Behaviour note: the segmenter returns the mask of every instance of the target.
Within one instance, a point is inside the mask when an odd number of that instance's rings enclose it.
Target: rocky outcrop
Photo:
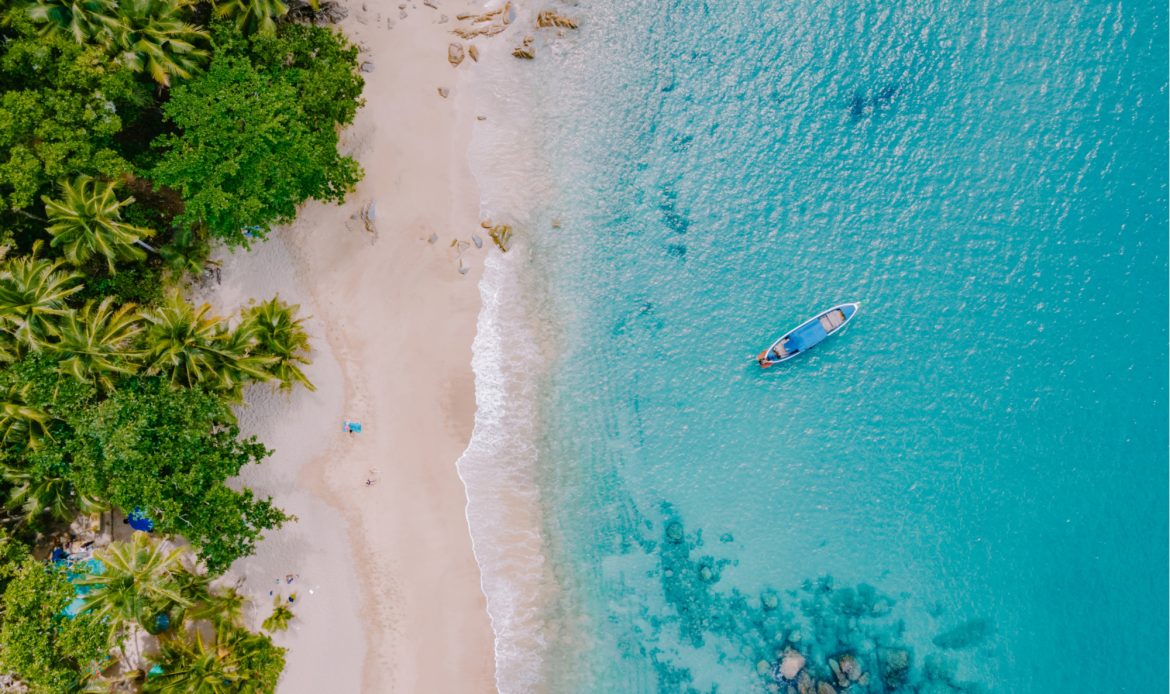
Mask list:
[[[491,239],[502,252],[508,252],[510,245],[510,241],[513,231],[511,227],[505,224],[495,225],[489,220],[483,220],[480,225],[487,231],[488,235]]]
[[[546,10],[540,12],[537,16],[536,22],[538,28],[551,28],[574,29],[578,29],[578,23],[574,20],[551,10]]]
[[[534,38],[530,36],[523,38],[522,45],[517,47],[512,51],[512,55],[517,58],[531,60],[535,58]]]
[[[479,54],[477,46],[473,44],[468,46],[467,51],[467,55],[471,58],[473,62],[478,62],[479,58]]]
[[[497,9],[483,14],[460,14],[455,18],[462,24],[451,31],[463,39],[470,39],[477,36],[492,36],[503,32],[513,20],[512,4],[509,2]]]
[[[457,67],[463,62],[465,55],[464,47],[458,43],[450,43],[448,49],[448,61],[453,67]]]
[[[348,10],[340,4],[331,0],[324,0],[315,7],[307,0],[291,0],[287,3],[288,9],[285,17],[290,21],[307,23],[319,26],[338,23],[348,15]]]

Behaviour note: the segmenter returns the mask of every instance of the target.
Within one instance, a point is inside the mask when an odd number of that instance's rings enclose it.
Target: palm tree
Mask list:
[[[47,230],[53,237],[50,245],[62,248],[65,258],[75,266],[82,266],[94,256],[103,257],[111,274],[115,272],[115,260],[143,260],[146,254],[136,245],[148,248],[140,239],[154,235],[152,230],[131,225],[121,221],[121,209],[135,201],[133,196],[119,202],[114,193],[115,184],[111,181],[96,181],[88,176],[83,175],[61,184],[62,201],[43,196],[49,223]]]
[[[262,628],[268,632],[273,633],[286,630],[294,617],[293,613],[281,594],[275,595],[273,611],[270,616],[265,619],[262,624]],[[289,600],[295,600],[295,593],[290,596]]]
[[[269,638],[235,627],[217,628],[214,644],[209,644],[198,631],[184,639],[170,639],[163,643],[157,662],[165,673],[147,679],[142,691],[146,693],[169,694],[263,694],[274,689],[284,662],[284,650],[273,646]]]
[[[160,694],[228,694],[241,691],[247,680],[247,672],[241,668],[235,653],[229,649],[223,649],[206,643],[202,633],[196,632],[191,640],[179,639],[163,643],[158,663],[163,670],[163,674],[148,678],[142,692],[156,692]]]
[[[237,331],[245,332],[254,343],[253,353],[270,357],[274,360],[268,370],[271,375],[280,381],[282,389],[290,390],[299,382],[312,392],[315,388],[297,364],[308,364],[309,360],[303,354],[309,350],[308,336],[303,327],[303,320],[296,317],[299,306],[290,306],[280,301],[277,296],[269,301],[249,307],[242,313],[242,322]]]
[[[160,254],[172,272],[180,276],[184,274],[198,275],[206,270],[208,265],[219,265],[209,260],[210,252],[210,247],[201,230],[184,225],[176,230],[170,242],[160,250]]]
[[[39,0],[28,7],[29,16],[35,21],[45,23],[42,33],[59,35],[79,43],[94,42],[100,43],[109,30],[110,25],[116,21],[117,5],[116,0]]]
[[[277,361],[277,357],[258,351],[256,338],[246,326],[242,326],[226,335],[222,345],[220,356],[223,367],[220,371],[222,388],[238,397],[242,391],[242,386],[251,381],[266,381],[273,378],[271,370]]]
[[[195,605],[189,610],[188,615],[195,620],[207,620],[218,628],[237,627],[241,626],[243,622],[243,610],[247,599],[233,587],[218,589],[211,589],[207,587],[205,582],[202,592],[197,589],[184,592],[195,600]]]
[[[132,303],[114,309],[114,297],[106,297],[99,305],[89,301],[83,309],[66,314],[58,327],[59,339],[51,345],[52,349],[66,357],[59,365],[60,370],[83,382],[95,382],[106,391],[114,390],[113,376],[136,373],[142,352],[134,347],[134,340],[144,329]]]
[[[0,395],[0,442],[6,447],[18,446],[25,449],[34,450],[38,448],[43,440],[51,437],[48,428],[50,416],[42,410],[27,404],[27,396],[31,384],[9,386],[8,391]]]
[[[223,366],[222,349],[228,335],[226,327],[219,317],[210,315],[210,307],[207,303],[196,309],[174,291],[164,304],[145,313],[142,318],[147,322],[145,363],[148,373],[163,374],[176,386],[189,387],[200,385],[216,388],[222,388],[224,377],[219,371]]]
[[[75,517],[79,511],[88,512],[95,512],[103,508],[97,501],[78,493],[70,481],[62,477],[46,475],[12,465],[5,465],[0,470],[0,475],[10,487],[5,505],[9,509],[21,511],[23,523],[30,524],[43,515],[47,515],[55,521],[67,521]]]
[[[82,289],[80,273],[61,270],[62,261],[49,261],[35,257],[40,247],[37,243],[32,255],[7,260],[0,268],[0,328],[14,336],[21,347],[39,347],[57,332],[57,322],[68,310],[65,304],[66,299]]]
[[[111,50],[119,54],[123,63],[136,72],[146,71],[161,86],[170,86],[172,77],[187,78],[206,61],[208,51],[197,46],[208,40],[208,32],[182,20],[183,5],[175,0],[121,0],[118,7],[118,21],[112,25],[109,40]]]
[[[276,20],[284,16],[288,11],[287,5],[281,0],[218,0],[214,2],[216,7],[215,11],[218,16],[232,18],[241,30],[247,32],[252,31],[266,35],[275,34]],[[314,8],[318,8],[315,0],[311,4]]]
[[[102,570],[87,575],[77,581],[78,585],[88,586],[90,590],[84,597],[83,611],[92,611],[100,619],[109,620],[113,634],[124,625],[137,625],[152,632],[156,616],[175,607],[187,607],[192,603],[182,593],[178,576],[186,570],[181,561],[182,549],[164,550],[161,543],[154,541],[146,533],[135,532],[130,542],[114,542],[105,549],[97,550],[93,556],[102,563]]]
[[[9,363],[18,360],[23,353],[24,347],[19,341],[14,333],[10,332],[6,329],[0,329],[0,363]],[[0,319],[0,327],[4,323]]]

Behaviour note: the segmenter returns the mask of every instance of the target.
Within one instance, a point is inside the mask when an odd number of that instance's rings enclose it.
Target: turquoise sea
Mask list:
[[[517,248],[488,265],[475,361],[479,407],[475,439],[460,466],[471,497],[468,511],[497,637],[499,681],[504,692],[786,692],[800,689],[778,671],[782,654],[801,653],[807,677],[846,691],[1167,692],[1168,212],[1166,3],[1001,1],[973,2],[583,0],[565,10],[583,22],[580,31],[540,35],[537,58],[485,101],[493,119],[514,126],[479,148],[486,211],[517,226]],[[799,359],[762,372],[749,357],[814,313],[845,300],[863,304],[848,329]],[[531,161],[505,185],[512,159],[499,153],[520,148]]]

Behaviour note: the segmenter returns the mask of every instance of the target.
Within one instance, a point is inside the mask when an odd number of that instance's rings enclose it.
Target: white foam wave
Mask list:
[[[538,690],[543,679],[542,656],[547,644],[542,614],[552,583],[546,573],[536,472],[537,372],[541,360],[535,337],[529,329],[523,307],[522,256],[515,252],[505,255],[491,255],[480,288],[483,305],[479,319],[472,363],[476,376],[477,413],[472,441],[457,465],[468,494],[467,516],[495,637],[497,681],[500,692],[526,692]]]
[[[457,466],[468,496],[467,517],[495,639],[496,683],[501,692],[535,692],[544,689],[544,657],[548,644],[545,610],[557,586],[546,563],[540,493],[537,481],[538,391],[545,362],[530,292],[532,263],[524,238],[534,228],[530,221],[543,193],[534,183],[542,179],[533,133],[535,120],[529,86],[515,70],[518,61],[508,56],[510,33],[480,44],[483,55],[470,96],[477,121],[470,162],[480,190],[482,217],[514,225],[518,244],[506,254],[489,253],[480,287],[482,302],[473,349],[477,409],[472,439]]]

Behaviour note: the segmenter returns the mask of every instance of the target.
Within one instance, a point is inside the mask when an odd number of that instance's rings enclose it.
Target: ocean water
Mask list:
[[[537,60],[519,66],[500,51],[486,64],[475,158],[486,214],[516,227],[516,247],[489,260],[474,360],[479,406],[474,441],[459,465],[470,493],[468,513],[497,639],[498,682],[505,692],[788,692],[777,666],[785,652],[802,654],[808,677],[857,691],[1166,692],[1167,680],[1167,312],[1167,13],[1164,3],[1048,2],[583,1],[566,8],[582,29],[537,35]],[[863,304],[851,326],[807,355],[763,372],[749,357],[811,314],[845,300]]]

